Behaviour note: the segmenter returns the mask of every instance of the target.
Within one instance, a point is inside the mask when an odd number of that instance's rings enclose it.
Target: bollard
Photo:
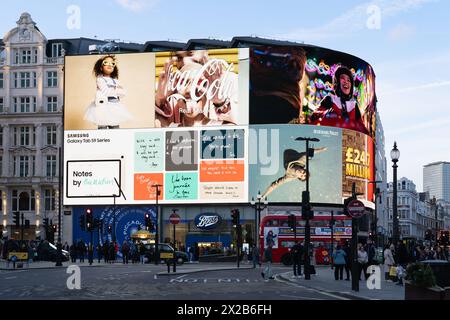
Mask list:
[[[170,259],[167,259],[167,263],[168,273],[170,273]]]
[[[174,257],[173,262],[173,271],[175,274],[176,270],[176,257]]]

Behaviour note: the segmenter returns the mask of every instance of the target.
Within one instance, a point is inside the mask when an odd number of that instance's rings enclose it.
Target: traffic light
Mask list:
[[[55,233],[56,233],[57,229],[57,225],[55,224],[53,224],[52,227],[52,232]]]
[[[145,219],[144,224],[146,228],[146,230],[149,230],[150,228],[151,220],[150,215],[149,213],[145,213],[144,219],[144,221]]]
[[[13,220],[13,224],[17,227],[21,226],[20,225],[20,212],[16,211],[17,212],[14,212]]]
[[[111,234],[112,232],[112,226],[110,225],[108,225],[108,234]]]
[[[296,225],[296,216],[294,214],[290,214],[288,217],[288,225],[291,229],[295,229]]]
[[[153,223],[151,219],[149,219],[148,226],[148,231],[154,231],[155,227],[155,225]]]
[[[234,226],[235,226],[239,225],[240,221],[240,213],[238,209],[234,209],[232,210],[231,211],[232,222]]]
[[[302,194],[302,219],[306,220],[307,219],[313,219],[314,217],[314,213],[312,209],[312,207],[310,203],[310,196],[308,191],[303,191]]]
[[[87,231],[92,231],[94,228],[94,223],[93,210],[91,208],[87,208],[86,211],[86,227]]]
[[[83,214],[81,214],[79,218],[79,224],[82,231],[86,231],[86,222],[85,215]]]

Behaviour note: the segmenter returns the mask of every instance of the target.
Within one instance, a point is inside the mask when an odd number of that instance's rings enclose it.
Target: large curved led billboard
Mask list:
[[[344,128],[354,130],[374,137],[375,131],[375,114],[376,108],[375,85],[375,76],[371,66],[364,61],[351,55],[327,49],[309,46],[273,47],[261,47],[250,48],[250,114],[249,118],[250,124],[309,124]]]
[[[64,134],[64,205],[145,204],[157,201],[166,204],[195,203],[246,203],[260,191],[272,203],[299,203],[304,189],[306,176],[310,177],[311,201],[315,203],[341,204],[343,198],[350,194],[353,182],[364,200],[373,201],[374,159],[373,142],[376,110],[375,77],[371,66],[359,58],[343,53],[311,46],[263,47],[108,55],[68,56],[65,61]],[[294,139],[301,136],[317,138],[309,172],[305,168],[305,144]],[[158,196],[155,187],[156,183],[162,187]]]

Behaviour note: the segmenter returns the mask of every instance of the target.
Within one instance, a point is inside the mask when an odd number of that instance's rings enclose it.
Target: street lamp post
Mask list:
[[[260,219],[261,215],[261,211],[267,208],[268,204],[267,198],[264,198],[263,205],[262,202],[262,196],[258,190],[257,200],[256,202],[252,196],[251,205],[251,206],[255,208],[255,244],[259,254],[260,251],[259,230]]]
[[[310,153],[309,143],[310,141],[315,142],[321,141],[317,138],[313,138],[299,137],[294,140],[299,141],[306,141],[306,184],[307,204],[307,212],[302,215],[306,216],[305,229],[305,263],[304,268],[305,280],[311,280],[310,273],[310,254],[309,250],[310,246],[310,222],[309,224],[311,208],[310,206],[309,187],[309,160],[310,156],[312,157],[314,153],[314,148]],[[302,205],[303,203],[303,193],[302,195]],[[306,208],[302,208],[303,211]]]
[[[63,169],[62,148],[60,147],[58,148],[59,164],[59,191],[58,195],[59,199],[58,208],[58,230],[57,249],[56,262],[55,266],[62,266],[62,250],[61,227],[62,219],[61,214],[62,208],[62,204],[63,180]]]
[[[159,189],[162,185],[155,183],[152,187],[156,188],[156,217],[155,236],[155,265],[158,265],[159,263],[160,258],[159,257],[159,204],[158,202],[160,193],[160,189]]]
[[[390,153],[391,158],[393,163],[393,197],[392,201],[393,207],[393,242],[395,246],[399,240],[399,222],[397,210],[397,167],[398,169],[397,163],[399,159],[400,155],[400,151],[397,149],[397,145],[394,141],[394,146]]]

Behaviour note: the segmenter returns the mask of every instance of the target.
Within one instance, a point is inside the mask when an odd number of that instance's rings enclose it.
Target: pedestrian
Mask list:
[[[378,263],[376,260],[376,250],[375,246],[372,241],[373,240],[368,239],[367,242],[366,246],[366,250],[368,257],[368,265],[377,265]]]
[[[342,249],[345,253],[345,263],[346,279],[344,280],[349,281],[350,279],[350,273],[352,265],[352,261],[353,257],[350,246],[348,241],[346,241],[343,248]]]
[[[364,247],[360,242],[358,245],[358,253],[357,251],[358,257],[357,256],[358,264],[358,277],[360,281],[361,279],[361,272],[364,272],[364,276],[366,281],[368,278],[367,271],[368,255]]]
[[[191,264],[194,260],[194,253],[195,249],[193,245],[192,244],[189,248],[189,261]]]
[[[261,274],[263,278],[266,282],[270,280],[268,279],[274,279],[273,275],[272,266],[272,258],[273,260],[272,251],[272,243],[268,243],[268,245],[264,252],[264,257],[265,267],[263,272],[261,272]]]
[[[140,262],[142,264],[144,264],[145,260],[144,262],[145,254],[145,247],[143,243],[142,242],[139,244],[139,248]]]
[[[395,262],[392,251],[393,251],[394,245],[392,244],[390,245],[386,245],[383,255],[384,257],[384,266],[385,276],[385,280],[390,280],[389,274],[390,272],[391,266],[392,268],[395,264]]]
[[[80,239],[79,243],[78,244],[78,253],[80,261],[80,263],[84,263],[84,259],[86,250],[86,247],[84,243],[83,239]]]
[[[69,249],[71,260],[72,263],[76,263],[77,253],[77,248],[75,244],[73,243],[70,247]]]
[[[62,249],[69,252],[70,247],[69,246],[67,242],[67,240],[64,244]]]
[[[259,257],[259,251],[255,244],[254,246],[253,244],[252,251],[252,256],[253,268],[256,268],[257,263],[261,268],[261,265]]]
[[[343,280],[343,269],[347,262],[346,256],[347,256],[346,252],[342,249],[341,245],[337,245],[336,249],[333,253],[334,272],[335,280]]]
[[[109,243],[110,242],[106,241],[103,246],[103,251],[104,263],[108,263],[109,261]]]
[[[302,256],[304,255],[304,248],[298,240],[293,247],[292,246],[291,252],[293,260],[293,277],[297,278],[302,276],[302,272],[301,267]]]
[[[446,257],[444,252],[440,246],[437,247],[436,256],[437,260],[443,260],[447,261],[447,257]]]
[[[195,242],[194,247],[194,260],[195,262],[199,262],[199,255],[200,255],[199,251],[199,247],[197,242]]]
[[[87,247],[88,253],[88,259],[89,265],[92,265],[93,261],[94,249],[94,247],[92,243],[89,243]]]
[[[109,253],[109,263],[112,264],[110,263],[115,263],[116,258],[115,247],[115,242],[112,242],[109,246],[108,255]]]
[[[101,244],[99,242],[96,248],[97,252],[97,255],[98,263],[100,263],[102,258],[103,249]]]
[[[130,247],[126,240],[124,240],[121,248],[123,260],[123,264],[128,264],[129,255]]]

